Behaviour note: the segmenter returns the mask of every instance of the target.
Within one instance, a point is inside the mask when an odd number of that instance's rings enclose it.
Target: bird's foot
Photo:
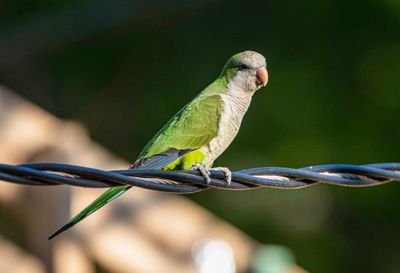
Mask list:
[[[215,167],[213,168],[212,169],[212,170],[216,170],[221,171],[224,173],[225,179],[224,179],[227,183],[227,187],[228,185],[229,187],[232,180],[232,172],[226,167]]]
[[[197,164],[193,165],[192,169],[195,170],[199,171],[202,176],[204,177],[206,184],[210,184],[211,180],[210,176],[210,172],[204,165],[200,164]]]

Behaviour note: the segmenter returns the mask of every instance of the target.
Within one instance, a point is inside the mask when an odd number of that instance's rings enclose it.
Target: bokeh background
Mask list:
[[[235,170],[259,166],[279,166],[296,167],[332,163],[371,163],[399,161],[400,117],[400,4],[395,0],[372,1],[294,1],[129,1],[123,0],[105,1],[32,0],[28,1],[0,1],[0,82],[60,118],[79,121],[87,128],[93,139],[128,161],[133,161],[146,142],[171,116],[217,76],[226,60],[235,53],[249,48],[266,55],[270,77],[269,85],[256,94],[237,138],[216,164]],[[243,231],[260,243],[285,245],[295,253],[298,263],[311,272],[398,272],[400,267],[399,244],[400,219],[398,209],[399,184],[394,183],[372,188],[345,188],[323,185],[292,191],[268,189],[236,192],[213,190],[187,196]]]

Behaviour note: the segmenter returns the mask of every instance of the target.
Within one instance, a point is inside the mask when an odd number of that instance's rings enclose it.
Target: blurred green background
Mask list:
[[[93,138],[120,156],[133,161],[146,142],[171,116],[217,76],[226,60],[235,53],[249,48],[266,55],[270,77],[269,85],[256,94],[238,137],[216,164],[236,169],[260,166],[280,166],[295,167],[331,163],[367,163],[399,161],[400,117],[400,3],[394,0],[372,1],[294,1],[105,1],[25,0],[21,1],[0,1],[0,82],[61,118],[79,120],[89,128]],[[393,183],[373,188],[343,188],[321,185],[306,189],[289,191],[266,189],[238,192],[210,190],[189,197],[243,230],[260,242],[285,245],[293,250],[300,265],[312,272],[399,272],[400,219],[398,209],[399,185]]]

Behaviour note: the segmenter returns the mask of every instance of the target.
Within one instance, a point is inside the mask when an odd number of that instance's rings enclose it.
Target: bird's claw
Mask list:
[[[199,171],[200,173],[204,178],[206,182],[206,184],[210,184],[211,180],[210,175],[210,169],[207,169],[204,165],[200,164],[195,164],[193,167],[193,169]],[[225,177],[224,179],[226,182],[228,187],[229,186],[230,186],[232,179],[232,173],[228,168],[224,167],[214,167],[216,168],[211,168],[211,170],[221,171],[223,172]]]
[[[210,184],[211,180],[210,176],[210,172],[207,168],[206,169],[204,165],[200,164],[195,164],[193,167],[193,169],[199,171],[202,176],[204,177],[206,184]]]
[[[216,170],[221,171],[224,173],[225,179],[223,179],[227,182],[227,186],[230,186],[232,179],[232,173],[228,168],[224,167],[214,167],[216,168],[212,168],[212,170]]]

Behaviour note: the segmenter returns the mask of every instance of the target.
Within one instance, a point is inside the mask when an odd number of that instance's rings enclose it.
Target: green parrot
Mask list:
[[[162,127],[142,150],[137,160],[131,167],[137,169],[170,170],[182,170],[197,169],[205,178],[206,182],[210,183],[209,171],[214,161],[230,144],[238,133],[242,119],[250,104],[253,94],[268,82],[268,74],[266,68],[266,59],[260,54],[253,51],[245,51],[232,56],[226,63],[217,79],[204,89],[198,95],[171,118],[164,127]],[[51,239],[73,226],[109,202],[115,199],[132,187],[124,185],[110,188],[90,204],[61,228],[48,238]],[[230,183],[232,173],[226,168],[215,168],[223,171],[227,182]]]

